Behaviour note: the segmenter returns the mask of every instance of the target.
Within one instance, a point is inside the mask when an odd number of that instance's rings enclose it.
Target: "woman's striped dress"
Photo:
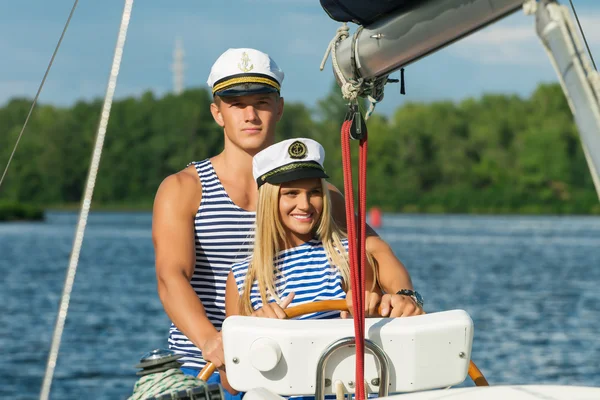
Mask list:
[[[255,212],[246,211],[235,205],[226,192],[215,172],[209,159],[193,163],[198,173],[202,187],[202,199],[195,217],[195,240],[196,262],[191,284],[202,303],[211,322],[219,331],[225,316],[225,307],[224,303],[226,280],[232,264],[246,258],[251,254],[254,238]],[[172,323],[169,335],[169,348],[185,356],[180,361],[184,362],[183,367],[201,369],[205,364],[201,351]]]
[[[346,294],[342,288],[342,278],[338,268],[330,264],[321,241],[315,239],[295,247],[279,252],[275,258],[276,273],[275,278],[275,287],[281,300],[294,292],[295,296],[289,307],[322,300],[345,299]],[[244,284],[250,258],[233,265],[232,269],[240,297],[244,289]],[[298,318],[300,319],[325,319],[339,317],[339,311],[332,311],[310,314]],[[262,308],[262,302],[256,280],[251,291],[251,303],[254,310]],[[347,240],[342,240],[343,245],[347,248]],[[275,301],[271,297],[270,301]]]

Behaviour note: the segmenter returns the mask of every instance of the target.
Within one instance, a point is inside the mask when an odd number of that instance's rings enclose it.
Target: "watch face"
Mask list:
[[[421,305],[423,305],[424,301],[423,302],[423,297],[416,291],[414,291],[414,294],[418,303]]]
[[[413,290],[407,289],[403,289],[399,291],[398,290],[397,294],[402,295],[409,296],[413,298],[420,307],[422,307],[424,303],[423,297],[421,296],[419,292]]]

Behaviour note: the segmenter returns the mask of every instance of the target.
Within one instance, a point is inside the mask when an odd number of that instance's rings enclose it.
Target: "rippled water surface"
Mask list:
[[[555,383],[600,386],[600,217],[503,217],[386,215],[379,231],[410,270],[415,286],[425,297],[427,311],[462,308],[472,316],[475,326],[473,358],[492,384]],[[150,213],[96,213],[91,216],[85,238],[52,389],[52,398],[124,399],[130,394],[136,379],[134,366],[143,353],[156,347],[165,347],[169,323],[156,294]],[[0,365],[0,398],[27,399],[38,396],[45,367],[77,218],[74,213],[50,213],[45,223],[18,223],[0,224]]]

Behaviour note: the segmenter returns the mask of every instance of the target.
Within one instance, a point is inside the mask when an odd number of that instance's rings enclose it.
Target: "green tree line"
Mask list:
[[[406,212],[497,213],[561,213],[600,214],[600,207],[569,107],[559,85],[540,85],[529,98],[503,95],[488,95],[459,102],[406,103],[389,117],[376,114],[369,120],[368,203],[385,211]],[[206,89],[193,89],[176,96],[157,97],[149,92],[138,98],[127,98],[113,103],[94,199],[94,206],[145,209],[151,207],[158,185],[166,176],[183,168],[191,161],[203,159],[219,153],[223,144],[223,132],[210,116],[211,95]],[[0,192],[0,201],[33,204],[48,208],[76,205],[81,199],[100,113],[101,100],[88,102],[81,101],[68,108],[40,105],[33,114]],[[343,189],[339,128],[347,109],[336,87],[312,109],[301,103],[288,103],[277,131],[278,140],[293,137],[311,137],[321,142],[326,150],[326,167],[333,183]],[[0,167],[4,168],[29,109],[30,99],[13,99],[0,109]]]

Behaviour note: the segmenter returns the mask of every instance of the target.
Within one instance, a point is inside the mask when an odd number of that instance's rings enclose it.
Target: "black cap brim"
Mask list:
[[[214,96],[225,97],[232,97],[248,95],[275,93],[279,91],[273,86],[262,84],[241,84],[239,85],[233,86],[223,90],[215,92]]]
[[[301,169],[292,170],[279,173],[270,176],[265,179],[266,182],[273,184],[279,184],[298,180],[302,179],[313,178],[330,178],[322,169],[314,168],[299,168]]]

